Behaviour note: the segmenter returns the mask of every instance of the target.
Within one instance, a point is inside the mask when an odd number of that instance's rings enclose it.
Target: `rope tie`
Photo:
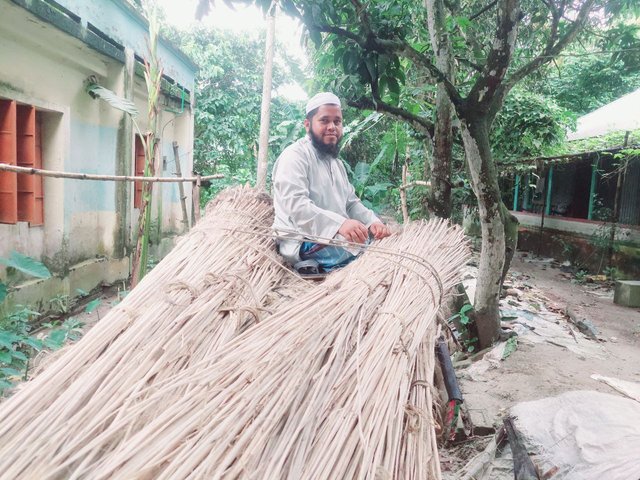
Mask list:
[[[166,286],[164,290],[168,297],[167,302],[175,306],[188,306],[198,297],[199,293],[197,289],[191,285],[184,281],[176,281]],[[185,291],[188,292],[191,298],[186,304],[179,304],[177,298],[171,298],[172,296],[176,296],[180,293]]]
[[[418,433],[422,428],[425,419],[428,418],[424,410],[414,405],[406,404],[404,409],[406,417],[406,431],[409,433]]]

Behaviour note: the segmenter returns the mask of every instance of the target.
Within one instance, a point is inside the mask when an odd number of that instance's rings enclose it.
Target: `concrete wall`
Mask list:
[[[608,224],[600,221],[594,221],[555,216],[544,216],[544,229],[548,229],[577,234],[581,236],[589,236],[598,235],[603,229],[608,228]],[[615,234],[615,241],[633,244],[640,246],[640,226],[635,226],[621,225],[616,227]],[[540,227],[542,223],[542,216],[538,214],[511,211],[517,217],[521,226],[528,227]]]
[[[596,221],[581,220],[550,216],[544,218],[544,229],[540,231],[541,215],[522,212],[512,212],[520,222],[518,242],[518,249],[532,251],[540,255],[544,255],[564,260],[570,260],[574,266],[594,272],[602,273],[609,263],[609,240],[611,225]],[[615,245],[611,261],[623,278],[635,279],[640,276],[640,227],[632,226],[617,226],[615,230]]]
[[[85,91],[85,81],[91,74],[103,86],[122,96],[133,98],[140,112],[136,121],[143,132],[147,130],[146,111],[146,87],[142,78],[133,75],[133,55],[146,56],[146,49],[137,51],[145,34],[144,21],[120,1],[107,0],[103,2],[63,1],[58,2],[81,17],[79,32],[87,32],[82,29],[101,27],[119,36],[116,40],[126,47],[124,51],[112,56],[102,53],[82,39],[70,34],[54,21],[33,13],[35,6],[47,7],[37,0],[29,2],[0,0],[0,97],[35,106],[42,114],[43,169],[113,175],[133,174],[133,129],[129,118],[103,101],[91,98]],[[101,267],[112,282],[114,270],[124,275],[121,259],[131,250],[133,227],[139,213],[133,207],[133,183],[119,186],[114,182],[61,179],[45,177],[44,182],[44,226],[32,226],[23,222],[14,225],[0,224],[0,256],[7,256],[12,249],[44,261],[53,271],[66,278],[76,265],[93,265],[85,261],[99,257],[113,263],[111,267]],[[166,155],[168,169],[161,175],[174,176],[172,142],[177,141],[181,147],[183,176],[191,175],[192,169],[193,113],[188,103],[183,112],[162,111],[160,118],[162,155]],[[154,205],[164,234],[174,234],[181,231],[182,218],[177,185],[167,184],[156,191]],[[161,61],[184,86],[193,88],[194,68],[164,43],[160,49]],[[187,206],[191,212],[191,184],[185,184]],[[0,267],[0,281],[7,276]]]

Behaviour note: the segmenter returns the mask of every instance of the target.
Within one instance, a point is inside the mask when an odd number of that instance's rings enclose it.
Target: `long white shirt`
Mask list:
[[[313,145],[309,137],[305,136],[285,149],[275,163],[272,176],[275,217],[273,227],[296,231],[301,234],[326,238],[334,238],[343,222],[348,219],[358,220],[368,227],[379,220],[373,212],[362,204],[355,194],[354,188],[349,182],[345,168],[340,159],[318,151]],[[298,239],[278,239],[279,251],[288,262],[295,263],[300,260],[299,251],[302,241]]]

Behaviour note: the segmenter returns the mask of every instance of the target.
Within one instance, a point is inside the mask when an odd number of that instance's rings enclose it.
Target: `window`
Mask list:
[[[135,148],[134,146],[135,163],[134,168],[135,176],[144,176],[145,162],[145,155],[142,141],[140,135],[135,135]],[[141,208],[142,200],[142,194],[143,182],[137,180],[134,184],[134,208]]]
[[[41,127],[42,120],[41,115],[33,106],[18,104],[14,100],[0,99],[0,161],[7,164],[33,168],[42,168],[43,163],[42,154]],[[43,185],[43,180],[41,176],[31,175],[2,171],[0,175],[0,223],[14,224],[18,222],[29,222],[31,226],[42,225],[44,220],[43,209],[44,202]]]

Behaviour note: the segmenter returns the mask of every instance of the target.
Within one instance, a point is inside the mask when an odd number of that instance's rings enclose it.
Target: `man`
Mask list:
[[[325,91],[316,95],[307,103],[304,124],[307,135],[285,149],[275,163],[272,177],[275,214],[274,229],[291,230],[312,237],[343,240],[365,245],[369,238],[369,232],[376,240],[390,235],[390,231],[371,210],[365,207],[355,194],[353,186],[349,182],[345,168],[338,156],[343,130],[341,105],[338,96]],[[290,264],[308,266],[306,262],[301,264],[298,262],[310,260],[318,262],[322,270],[327,271],[344,266],[356,257],[348,249],[302,241],[298,239],[279,239],[278,244],[280,253]]]

